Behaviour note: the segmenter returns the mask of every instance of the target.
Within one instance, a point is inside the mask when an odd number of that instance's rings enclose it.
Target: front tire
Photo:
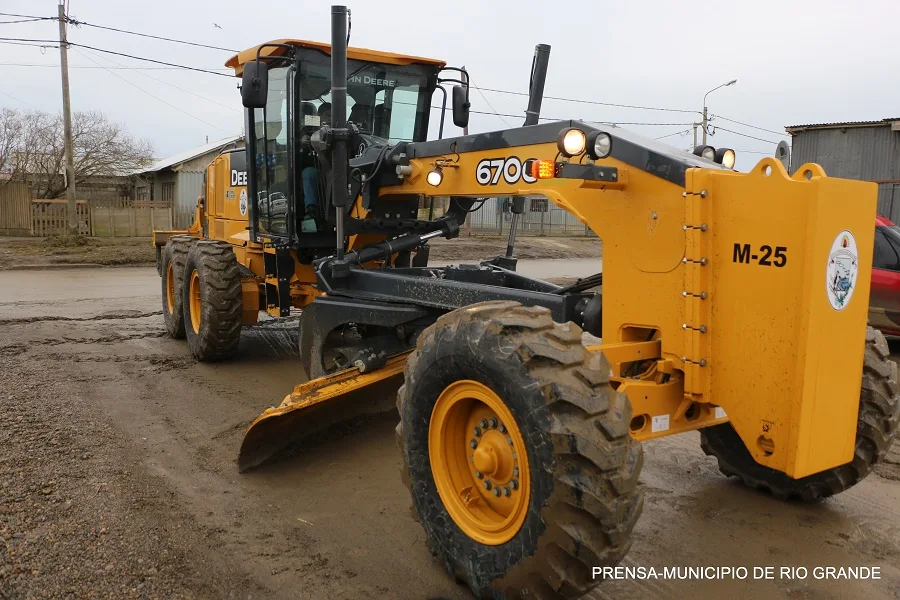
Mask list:
[[[215,361],[227,359],[234,355],[239,343],[242,324],[242,300],[241,273],[231,245],[220,241],[204,240],[196,243],[188,253],[182,287],[182,299],[186,337],[192,355],[199,361]]]
[[[182,301],[182,286],[186,258],[191,245],[196,242],[196,238],[189,236],[176,236],[169,239],[165,245],[161,255],[159,270],[161,278],[161,290],[163,314],[165,326],[168,333],[173,339],[184,339],[186,334]]]
[[[890,353],[886,340],[881,332],[869,327],[867,331],[854,456],[849,463],[799,479],[794,479],[781,472],[762,465],[756,462],[731,424],[726,423],[701,430],[701,447],[706,454],[716,458],[721,472],[727,476],[739,477],[745,485],[770,492],[779,499],[814,502],[847,490],[863,480],[878,462],[886,455],[897,432],[900,421],[900,399],[898,395],[897,366],[889,357]]]
[[[629,436],[631,408],[626,395],[616,393],[609,384],[609,364],[600,353],[588,353],[581,343],[581,330],[572,323],[554,324],[549,309],[501,301],[473,305],[445,315],[423,332],[406,366],[405,381],[398,394],[399,422],[397,436],[404,462],[402,477],[412,495],[414,516],[423,524],[432,550],[441,558],[450,574],[468,585],[477,598],[579,598],[600,583],[590,568],[616,565],[628,551],[631,531],[642,509],[643,493],[637,482],[643,458],[641,445]]]

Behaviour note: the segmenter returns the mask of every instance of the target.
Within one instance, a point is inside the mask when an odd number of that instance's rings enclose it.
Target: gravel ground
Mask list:
[[[246,425],[266,407],[278,403],[303,376],[298,366],[296,320],[270,323],[243,331],[239,360],[213,365],[193,361],[183,343],[163,335],[158,278],[153,268],[0,272],[0,599],[58,598],[347,598],[435,599],[468,597],[427,553],[422,528],[409,517],[409,496],[398,475],[400,461],[393,435],[396,415],[372,420],[325,439],[317,446],[243,476],[234,463]],[[645,504],[624,566],[785,565],[880,566],[880,581],[777,580],[773,581],[608,581],[590,599],[763,597],[788,600],[857,598],[897,600],[900,587],[900,443],[867,480],[838,497],[810,506],[779,502],[724,478],[699,448],[699,435],[692,433],[647,442],[641,480],[646,489]]]
[[[8,354],[0,357],[0,420],[0,447],[4,448],[0,461],[0,598],[214,598],[258,596],[262,589],[192,550],[207,543],[210,532],[186,517],[162,482],[141,472],[142,458],[129,449],[115,429],[87,406],[77,406],[68,391],[72,382],[48,377],[46,363],[21,361]]]

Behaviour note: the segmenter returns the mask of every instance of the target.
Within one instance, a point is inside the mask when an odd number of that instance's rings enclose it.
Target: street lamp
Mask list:
[[[707,96],[711,93],[721,88],[733,85],[737,83],[737,78],[714,88],[706,93],[703,100],[703,122],[702,120],[703,134],[702,142],[705,146],[707,142],[708,114],[706,103]]]

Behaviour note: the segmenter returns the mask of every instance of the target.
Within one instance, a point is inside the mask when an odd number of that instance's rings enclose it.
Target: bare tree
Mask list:
[[[0,172],[7,181],[28,181],[36,198],[57,198],[63,196],[66,188],[65,175],[65,156],[62,117],[37,111],[23,112],[5,108],[0,113]],[[102,113],[95,111],[73,113],[73,134],[76,187],[91,178],[128,176],[147,167],[152,161],[152,145],[147,141],[134,138],[121,124],[111,121]]]

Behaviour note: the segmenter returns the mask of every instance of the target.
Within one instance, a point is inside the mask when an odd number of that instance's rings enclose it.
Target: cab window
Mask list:
[[[900,228],[893,226],[877,226],[875,233],[875,243],[873,261],[873,268],[894,271],[900,271]]]
[[[254,110],[254,130],[256,141],[256,154],[254,165],[257,184],[257,226],[259,232],[283,236],[288,234],[288,208],[291,185],[291,164],[290,155],[291,139],[289,123],[291,122],[291,88],[293,72],[289,65],[270,67],[268,75],[268,93],[266,107]]]

